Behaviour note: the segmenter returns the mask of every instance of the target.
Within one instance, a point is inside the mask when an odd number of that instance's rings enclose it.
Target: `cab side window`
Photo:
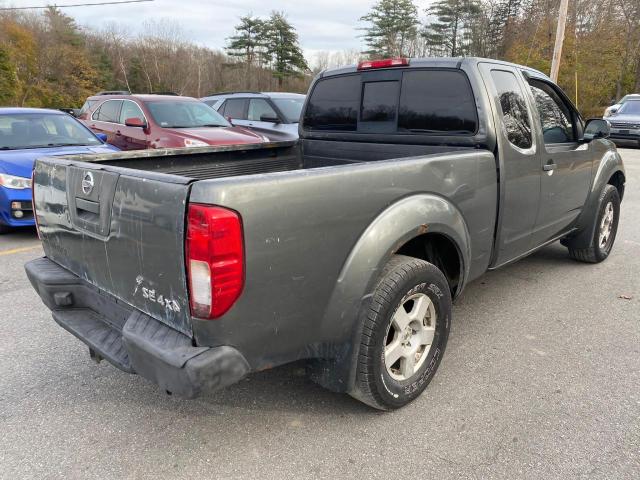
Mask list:
[[[552,87],[543,82],[531,81],[530,85],[540,119],[544,142],[546,144],[572,143],[576,141],[576,136],[572,118],[573,118],[570,107],[562,100]]]
[[[530,118],[528,109],[522,89],[519,84],[515,75],[511,72],[500,70],[492,70],[491,73],[498,95],[498,99],[502,114],[504,124],[509,142],[520,149],[528,149],[532,147],[532,132]]]

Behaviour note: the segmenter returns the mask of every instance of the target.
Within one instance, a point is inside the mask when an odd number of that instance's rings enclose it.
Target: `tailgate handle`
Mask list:
[[[81,198],[76,197],[76,207],[79,213],[84,212],[88,212],[100,216],[100,203],[86,200]]]

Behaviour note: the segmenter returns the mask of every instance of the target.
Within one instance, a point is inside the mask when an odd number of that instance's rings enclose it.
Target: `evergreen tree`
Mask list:
[[[46,87],[49,91],[41,101],[43,106],[70,105],[82,104],[85,98],[94,93],[99,87],[98,73],[94,68],[85,43],[85,37],[72,18],[54,7],[49,7],[44,13],[49,40],[43,47],[43,60],[39,63],[41,79],[39,87]]]
[[[411,44],[417,37],[419,21],[417,8],[412,0],[381,0],[375,4],[367,15],[363,16],[360,20],[369,23],[368,27],[363,28],[364,32],[363,38],[369,49],[364,53],[373,58],[378,57],[395,57],[410,56]]]
[[[229,44],[225,49],[230,56],[238,58],[248,65],[252,65],[257,62],[261,63],[264,52],[265,44],[265,36],[266,30],[264,21],[250,14],[240,18],[240,23],[235,28],[235,35],[228,38]]]
[[[44,15],[50,31],[52,41],[74,47],[84,47],[84,39],[82,34],[79,30],[73,18],[65,14],[60,10],[54,6],[50,6],[45,11]]]
[[[488,26],[485,36],[488,44],[487,55],[496,58],[503,58],[515,33],[513,28],[523,5],[523,0],[496,0],[490,4],[491,8],[486,12]]]
[[[465,55],[469,53],[472,23],[482,10],[478,0],[439,0],[427,9],[427,13],[435,17],[435,21],[428,24],[423,34],[425,38],[435,52],[440,55],[455,57]]]
[[[294,28],[287,20],[284,14],[280,12],[273,12],[268,20],[265,24],[264,36],[266,45],[266,56],[269,61],[274,72],[273,75],[277,78],[279,87],[282,87],[285,78],[295,76],[300,76],[309,69],[298,41],[298,36]]]

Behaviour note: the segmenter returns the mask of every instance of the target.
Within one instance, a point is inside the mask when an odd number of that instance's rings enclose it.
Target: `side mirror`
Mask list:
[[[104,143],[106,143],[108,139],[108,138],[107,134],[101,133],[95,133],[96,137]]]
[[[233,127],[234,123],[233,125],[233,120],[230,116],[226,116],[225,118]]]
[[[261,115],[260,120],[260,121],[264,122],[275,123],[280,123],[280,119],[269,114],[268,114]]]
[[[129,127],[134,127],[145,128],[146,124],[143,119],[142,119],[138,117],[133,117],[131,118],[127,118],[125,121],[125,125]]]
[[[583,138],[584,142],[589,142],[595,139],[604,138],[608,138],[610,135],[610,126],[609,122],[603,119],[598,118],[595,118],[587,120],[585,127]]]

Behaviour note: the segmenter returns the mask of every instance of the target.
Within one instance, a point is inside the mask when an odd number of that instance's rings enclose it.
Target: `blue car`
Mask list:
[[[31,198],[31,176],[34,162],[38,157],[85,153],[105,153],[119,150],[115,147],[107,144],[81,123],[66,113],[54,110],[22,108],[0,108],[0,233],[6,233],[14,227],[32,226],[35,224]]]

